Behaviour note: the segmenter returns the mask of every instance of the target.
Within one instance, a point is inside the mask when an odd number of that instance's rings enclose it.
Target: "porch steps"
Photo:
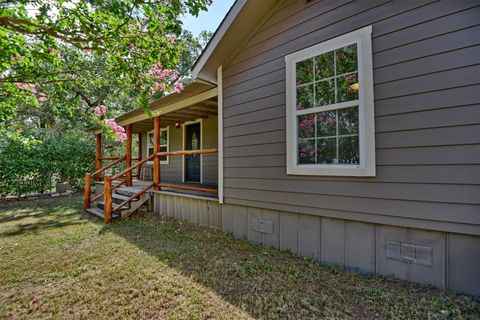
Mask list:
[[[121,207],[121,209],[111,213],[113,219],[124,218],[128,217],[139,209],[143,205],[150,200],[150,193],[146,193],[138,197],[134,198],[129,202]],[[112,206],[113,208],[120,203],[128,199],[139,191],[142,190],[137,187],[120,187],[112,191]],[[91,208],[85,210],[89,213],[101,218],[104,218],[104,206],[105,204],[103,200],[93,203]]]
[[[98,203],[98,207],[101,209],[105,208],[104,207],[104,203],[105,205],[104,201],[99,201]],[[123,206],[119,209],[122,210],[128,210],[130,208],[129,204]],[[116,206],[116,202],[114,202],[113,205],[114,208]]]
[[[139,188],[131,187],[119,187],[119,188],[114,190],[117,194],[121,196],[125,196],[127,198],[133,195],[139,191],[140,190]]]
[[[93,207],[93,208],[86,209],[86,211],[94,215],[103,219],[104,217],[104,210],[97,207]],[[112,213],[112,218],[115,218],[113,219],[120,217],[120,213],[119,215],[116,211],[115,213]]]
[[[112,195],[112,199],[115,199],[112,201],[119,200],[119,202],[124,201],[129,199],[129,197],[127,196],[122,195],[117,193],[113,193]]]

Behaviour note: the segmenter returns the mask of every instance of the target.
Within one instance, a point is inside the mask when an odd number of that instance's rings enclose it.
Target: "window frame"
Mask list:
[[[374,117],[373,72],[371,39],[372,27],[368,26],[354,31],[285,56],[286,68],[286,99],[287,143],[286,147],[287,155],[287,174],[292,175],[350,176],[375,176],[375,140]],[[358,75],[359,87],[358,112],[359,126],[359,145],[360,161],[359,165],[343,164],[298,164],[298,144],[297,115],[312,114],[332,110],[337,110],[358,105],[350,101],[316,107],[296,111],[296,63],[355,43],[357,44]]]
[[[159,148],[160,147],[165,147],[167,148],[167,152],[170,151],[169,144],[170,146],[170,139],[169,126],[168,126],[164,128],[160,128],[160,136],[162,133],[162,131],[165,131],[167,135],[167,144],[165,145],[160,144]],[[147,157],[150,156],[149,150],[154,147],[150,143],[150,134],[153,134],[154,131],[152,130],[147,132]],[[162,160],[161,159],[160,164],[169,164],[169,156],[166,156],[166,160]]]

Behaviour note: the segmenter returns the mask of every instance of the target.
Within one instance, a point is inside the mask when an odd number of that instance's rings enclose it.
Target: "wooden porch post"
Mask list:
[[[102,153],[102,137],[101,133],[97,133],[96,136],[96,152],[95,171],[101,169],[102,165],[102,159],[101,161]],[[95,178],[98,181],[100,181],[100,174],[97,174]]]
[[[84,196],[84,208],[86,209],[90,208],[91,204],[91,191],[90,187],[91,181],[91,175],[90,173],[86,173],[85,177]]]
[[[143,154],[142,145],[142,133],[138,133],[138,161],[141,161],[142,159],[142,152]],[[141,166],[139,166],[138,169],[138,178],[140,181],[141,173]]]
[[[160,157],[156,154],[161,151],[160,150],[160,116],[156,116],[154,119],[154,155],[155,153],[154,159],[153,176],[154,190],[158,191],[160,188],[161,177],[160,170]]]
[[[133,125],[129,123],[126,127],[127,140],[126,141],[126,168],[130,168],[132,165],[132,133]],[[132,186],[132,171],[129,171],[126,175],[126,185],[128,186]]]
[[[104,219],[106,223],[111,222],[112,218],[112,204],[111,175],[105,175],[104,178]]]

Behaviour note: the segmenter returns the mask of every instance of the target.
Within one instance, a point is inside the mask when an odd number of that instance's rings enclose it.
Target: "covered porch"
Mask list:
[[[125,156],[115,157],[103,154],[102,135],[100,128],[95,131],[96,143],[96,172],[86,175],[85,188],[85,207],[90,213],[93,202],[98,201],[106,221],[111,221],[117,211],[121,211],[133,201],[138,200],[142,195],[160,193],[173,196],[178,195],[218,202],[219,168],[219,156],[218,113],[217,90],[214,86],[198,82],[188,85],[182,93],[172,94],[152,102],[149,115],[142,109],[137,109],[116,118],[116,122],[126,129]],[[108,174],[115,166],[121,167],[125,169],[116,175]],[[95,186],[95,193],[91,195],[91,181]],[[138,149],[134,158],[133,144]]]

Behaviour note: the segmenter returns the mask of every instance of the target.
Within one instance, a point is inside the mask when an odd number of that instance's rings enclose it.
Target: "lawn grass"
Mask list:
[[[194,226],[188,223],[151,215],[135,216],[131,219],[106,225],[96,218],[83,214],[81,197],[67,198],[14,203],[0,206],[0,318],[31,319],[43,318],[62,319],[201,319],[211,318],[230,319],[255,318],[282,319],[290,318],[367,319],[381,318],[408,319],[469,319],[480,318],[480,302],[473,298],[391,279],[374,278],[351,273],[334,267],[324,266],[284,253],[255,246],[214,229]]]

